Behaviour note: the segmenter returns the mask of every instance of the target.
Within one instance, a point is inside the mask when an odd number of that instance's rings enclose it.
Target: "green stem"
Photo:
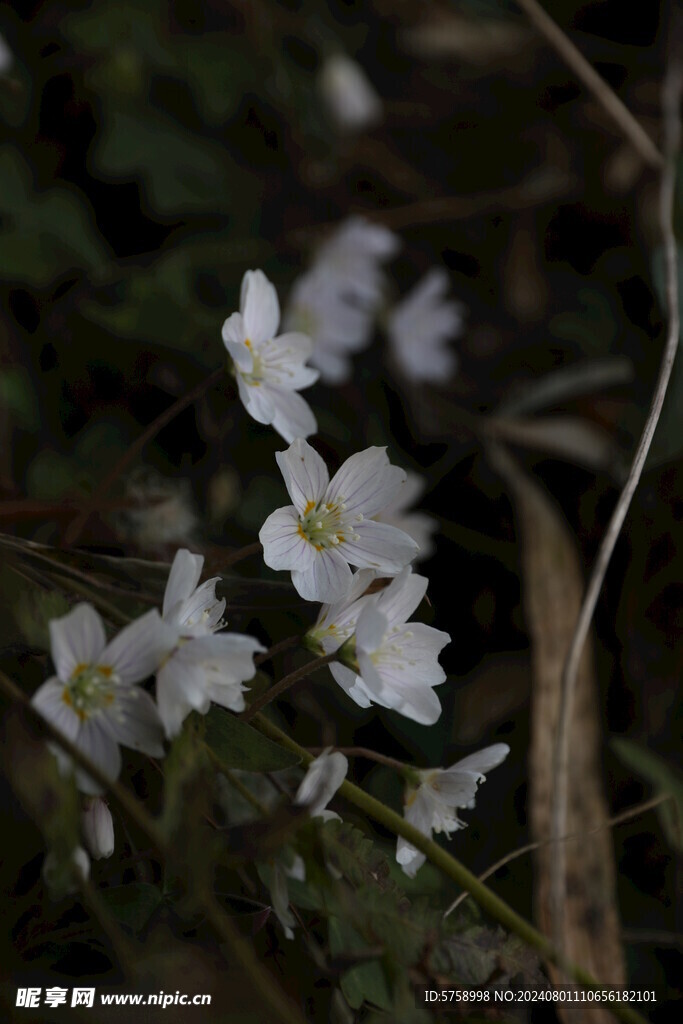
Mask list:
[[[556,966],[577,983],[589,989],[597,990],[606,987],[586,970],[566,960],[546,937],[510,907],[440,845],[424,835],[397,813],[351,782],[344,781],[338,791],[340,795],[397,836],[401,836],[423,853],[441,871],[469,893],[484,911],[538,952],[542,958]],[[254,726],[266,736],[298,755],[306,766],[314,757],[261,714],[253,722]],[[645,1019],[626,1003],[603,1003],[599,1005],[627,1024],[646,1024]]]
[[[277,985],[272,975],[264,967],[255,954],[252,946],[243,939],[229,918],[206,892],[200,880],[189,871],[187,881],[191,894],[220,939],[229,949],[229,953],[252,983],[254,992],[269,1011],[268,1020],[275,1020],[287,1024],[305,1024],[305,1019],[300,1011]],[[166,859],[170,852],[163,832],[156,821],[150,817],[139,802],[117,781],[111,779],[33,707],[28,698],[10,678],[0,671],[0,691],[12,701],[21,706],[25,714],[82,769],[104,789],[110,792],[122,809]]]
[[[315,671],[336,660],[338,656],[337,651],[316,659],[290,673],[269,689],[252,703],[240,716],[245,721],[251,721],[257,713],[297,682],[305,678]]]

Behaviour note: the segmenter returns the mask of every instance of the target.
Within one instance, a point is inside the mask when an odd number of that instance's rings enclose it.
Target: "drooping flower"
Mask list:
[[[155,609],[126,626],[108,645],[100,616],[89,604],[78,604],[67,616],[49,622],[52,657],[57,673],[43,684],[32,698],[33,706],[112,780],[118,777],[121,765],[120,744],[156,756],[163,756],[163,728],[155,705],[150,696],[136,685],[152,674],[173,645],[168,630]],[[97,795],[102,789],[82,769],[75,767],[76,782],[83,792]],[[70,765],[70,759],[54,744],[53,749],[61,764]]]
[[[328,748],[309,764],[306,774],[299,787],[294,800],[295,804],[307,807],[312,817],[321,817],[325,820],[338,817],[335,813],[327,810],[328,804],[346,777],[348,770],[348,761],[345,755],[338,751],[332,751]]]
[[[280,311],[277,293],[262,271],[246,271],[242,282],[239,312],[234,313],[223,323],[222,336],[226,348],[233,361],[240,398],[246,409],[257,422],[271,425],[289,443],[297,437],[307,437],[317,430],[316,420],[308,404],[297,392],[317,381],[318,372],[305,365],[313,346],[311,339],[302,333],[290,332],[276,336],[280,320]]]
[[[425,480],[418,474],[407,470],[405,485],[394,504],[375,517],[379,521],[392,525],[408,534],[418,544],[419,552],[416,561],[426,560],[434,553],[435,547],[432,539],[439,527],[438,521],[430,515],[411,508],[422,495],[425,489]]]
[[[439,652],[450,642],[449,634],[422,623],[407,621],[424,597],[428,580],[406,568],[384,589],[377,594],[363,597],[356,601],[355,652],[358,672],[336,661],[329,666],[334,678],[350,697],[362,707],[370,707],[372,703],[391,709],[421,724],[434,724],[441,712],[441,706],[433,688],[444,682],[446,676],[438,661]]]
[[[344,279],[337,276],[334,266],[322,260],[296,281],[290,294],[285,312],[284,321],[287,329],[303,331],[312,338],[313,346],[310,363],[319,370],[321,379],[327,384],[336,385],[346,382],[351,377],[351,355],[366,348],[372,337],[376,312],[374,303],[359,300],[348,288]]]
[[[382,102],[358,62],[339,52],[330,56],[325,60],[319,78],[319,86],[324,101],[334,119],[342,130],[361,131],[376,124],[382,118]]]
[[[458,364],[457,354],[445,345],[461,334],[463,323],[463,308],[458,302],[446,300],[449,284],[448,276],[440,267],[431,271],[390,311],[387,322],[388,337],[391,351],[402,372],[412,380],[437,383],[442,382],[453,374]]]
[[[417,546],[408,535],[389,525],[373,521],[372,517],[394,502],[405,481],[405,473],[389,463],[385,449],[373,447],[351,456],[340,468],[331,481],[325,463],[315,450],[302,439],[297,439],[286,452],[277,453],[276,458],[293,504],[277,510],[267,518],[259,534],[264,550],[264,562],[274,570],[291,570],[293,585],[304,599],[329,603],[342,599],[351,584],[352,576],[349,565],[373,569],[385,575],[395,575],[416,556]]]
[[[289,894],[288,879],[294,879],[301,882],[306,881],[306,871],[305,864],[300,855],[294,853],[289,847],[265,868],[264,874],[270,889],[273,910],[283,928],[286,939],[294,939],[293,929],[297,926],[297,921],[289,906]]]
[[[222,619],[226,601],[217,599],[215,592],[218,576],[199,585],[204,558],[181,548],[176,554],[167,583],[163,604],[163,619],[173,638],[169,654],[157,671],[157,705],[168,738],[178,734],[187,715],[193,710],[205,715],[212,701],[236,712],[245,708],[243,683],[255,676],[254,655],[264,649],[257,640],[249,636],[233,633],[216,633],[226,625]]]
[[[509,752],[509,747],[502,742],[488,747],[461,760],[447,769],[440,768],[418,771],[419,785],[408,787],[405,798],[404,817],[428,838],[434,833],[444,832],[449,839],[451,832],[467,826],[457,816],[458,809],[473,808],[478,785],[485,780],[485,774],[502,763]],[[413,878],[426,859],[425,855],[400,836],[397,843],[397,860],[407,875]]]
[[[112,816],[105,800],[98,796],[84,797],[84,802],[81,814],[81,827],[85,845],[94,859],[106,859],[114,853],[115,840]]]

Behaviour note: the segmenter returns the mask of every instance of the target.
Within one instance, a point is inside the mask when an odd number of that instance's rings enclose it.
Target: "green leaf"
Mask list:
[[[352,1008],[358,1009],[365,1001],[382,1009],[390,1010],[392,1003],[392,999],[380,960],[370,960],[355,965],[341,975],[340,986],[347,1001]],[[347,921],[334,916],[329,919],[329,935],[330,951],[333,956],[362,954],[368,946]]]
[[[142,882],[132,882],[127,884],[110,887],[100,890],[100,896],[112,917],[119,923],[137,932],[145,926],[162,901],[162,894],[157,886]]]
[[[631,741],[619,738],[611,742],[619,758],[640,776],[650,782],[658,792],[669,795],[672,799],[664,802],[656,808],[667,839],[677,852],[683,851],[682,825],[683,821],[683,780],[677,770],[649,750]]]
[[[284,749],[229,712],[214,706],[205,717],[204,741],[223,768],[262,772],[279,771],[299,763],[300,757]]]
[[[108,262],[108,254],[93,227],[84,198],[79,193],[64,186],[54,187],[44,192],[34,192],[31,171],[18,150],[7,145],[0,152],[0,217],[2,221],[2,244],[0,248],[0,277],[15,283],[18,279],[37,287],[46,287],[66,272],[77,268],[96,273]]]

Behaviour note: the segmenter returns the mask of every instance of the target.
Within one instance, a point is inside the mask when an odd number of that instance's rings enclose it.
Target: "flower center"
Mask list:
[[[322,502],[309,501],[305,509],[304,515],[299,517],[298,533],[319,551],[343,543],[348,536],[354,539],[358,539],[358,534],[353,533],[352,527],[348,517],[343,516],[346,508],[342,498],[333,503],[329,504]]]
[[[103,665],[78,664],[74,670],[63,691],[62,699],[78,716],[83,722],[93,714],[111,705],[114,699],[114,688],[120,680],[111,667]]]

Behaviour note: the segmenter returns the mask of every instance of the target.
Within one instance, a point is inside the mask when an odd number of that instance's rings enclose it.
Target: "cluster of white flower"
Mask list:
[[[153,609],[128,625],[108,644],[101,618],[92,606],[82,602],[64,617],[50,621],[51,656],[57,672],[40,687],[31,700],[35,708],[109,779],[117,779],[121,769],[120,745],[160,758],[164,755],[163,739],[175,737],[192,709],[204,715],[213,701],[234,711],[244,710],[243,683],[254,677],[254,655],[264,648],[251,636],[220,632],[225,603],[215,596],[216,577],[198,586],[204,558],[181,548],[175,556],[164,595],[162,614]],[[105,803],[97,798],[102,786],[78,766],[74,771],[79,790],[96,799],[86,802],[82,824],[86,844],[95,858],[109,856],[114,849],[110,814]],[[156,702],[139,684],[156,673]],[[71,770],[71,761],[57,744],[51,746],[63,769]]]
[[[306,633],[305,646],[337,658],[329,666],[338,686],[359,706],[388,708],[426,726],[435,723],[442,709],[434,690],[447,678],[437,658],[451,636],[411,618],[425,596],[428,579],[413,572],[411,564],[433,552],[434,520],[409,508],[424,488],[421,479],[391,464],[384,448],[371,447],[350,456],[331,478],[324,460],[305,439],[317,430],[315,417],[299,392],[321,376],[330,383],[348,379],[351,354],[367,345],[386,295],[383,265],[399,248],[393,233],[357,218],[346,222],[322,247],[311,270],[296,283],[286,314],[286,332],[278,336],[280,309],[276,290],[259,269],[244,274],[239,310],[223,324],[222,337],[233,364],[241,402],[256,421],[271,425],[291,446],[275,456],[292,503],[269,514],[259,533],[266,565],[290,572],[293,585],[303,599],[322,603],[316,622]],[[254,656],[264,648],[253,637],[224,632],[225,601],[216,598],[217,577],[200,584],[204,558],[182,547],[174,557],[161,608],[139,617],[108,643],[101,618],[90,604],[78,604],[68,615],[50,622],[51,651],[56,672],[35,693],[32,704],[109,779],[116,780],[121,770],[121,745],[158,757],[164,755],[164,740],[175,738],[191,710],[205,715],[212,701],[236,713],[245,709],[244,685],[255,673]],[[448,282],[442,272],[434,271],[388,315],[388,333],[396,362],[416,380],[437,380],[455,369],[455,357],[443,344],[460,329],[460,308],[444,300]],[[477,785],[507,755],[508,747],[499,743],[445,770],[405,771],[414,782],[406,800],[406,818],[424,834],[460,828],[457,808],[472,806]],[[61,766],[73,770],[84,799],[81,826],[84,843],[94,858],[110,857],[115,845],[113,822],[99,784],[54,745]],[[326,751],[311,764],[293,802],[328,820],[327,804],[345,778],[348,765],[343,753]],[[291,852],[271,864],[273,906],[288,935],[295,921],[288,906],[287,877],[304,878],[304,862]],[[425,857],[401,839],[396,857],[407,873],[413,875]],[[138,684],[156,676],[155,699]]]

